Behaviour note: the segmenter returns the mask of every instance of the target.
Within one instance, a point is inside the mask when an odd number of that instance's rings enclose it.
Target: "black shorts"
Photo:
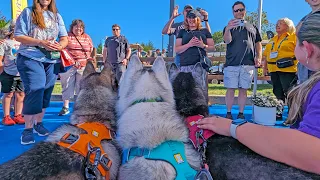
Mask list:
[[[21,78],[19,76],[15,76],[7,74],[4,70],[3,72],[0,76],[1,84],[1,92],[3,93],[18,92],[22,92],[24,91],[24,87]]]

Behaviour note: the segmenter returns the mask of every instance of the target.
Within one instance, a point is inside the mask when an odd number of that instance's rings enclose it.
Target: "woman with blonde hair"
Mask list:
[[[285,102],[287,95],[288,91],[292,86],[296,84],[297,80],[297,74],[296,76],[298,62],[294,54],[294,50],[296,45],[296,37],[295,32],[296,30],[294,24],[289,18],[283,18],[277,21],[276,29],[277,35],[271,39],[267,45],[265,50],[263,53],[263,57],[265,64],[265,71],[268,71],[270,73],[273,86],[273,92],[277,99],[281,100]],[[282,120],[282,113],[277,113],[277,119]]]
[[[44,116],[46,108],[49,107],[51,95],[56,81],[56,74],[54,74],[54,64],[60,61],[60,51],[67,46],[68,42],[66,29],[63,20],[56,7],[55,0],[34,0],[32,7],[25,8],[17,20],[14,35],[15,39],[21,43],[18,53],[17,60],[17,67],[21,77],[25,90],[25,97],[23,107],[23,111],[25,122],[25,127],[21,137],[21,144],[30,144],[35,142],[33,131],[37,133],[40,136],[45,136],[49,134],[49,132],[43,125],[42,120]]]
[[[200,16],[199,12],[195,10],[191,10],[186,14],[186,19],[184,23],[184,29],[180,30],[176,40],[176,44],[175,49],[176,53],[180,55],[180,70],[183,72],[192,72],[194,68],[194,65],[198,63],[198,62],[203,63],[203,58],[207,56],[207,51],[214,51],[214,42],[211,34],[208,29],[202,28]],[[208,92],[207,83],[205,83],[202,88],[206,96],[208,96]],[[207,79],[207,73],[205,69],[203,69],[203,78]]]
[[[320,175],[320,122],[320,22],[319,24],[320,14],[313,14],[304,20],[297,34],[297,41],[295,49],[295,55],[301,64],[305,65],[309,69],[316,72],[309,80],[291,90],[288,96],[288,104],[291,108],[286,123],[291,125],[290,129],[268,127],[251,123],[245,121],[241,121],[234,122],[228,119],[220,117],[212,117],[201,120],[197,123],[199,128],[208,129],[225,136],[231,136],[239,140],[243,144],[257,153],[273,160],[302,170]]]

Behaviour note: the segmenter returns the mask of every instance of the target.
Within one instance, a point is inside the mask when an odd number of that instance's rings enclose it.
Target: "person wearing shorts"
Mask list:
[[[240,90],[239,91],[238,101],[239,107],[239,113],[236,119],[245,119],[244,115],[243,113],[247,98],[247,91],[251,86],[252,81],[255,67],[259,67],[261,63],[262,51],[261,36],[258,29],[253,25],[243,20],[246,14],[245,4],[237,0],[232,7],[234,19],[230,20],[228,24],[223,31],[224,36],[224,40],[227,44],[226,61],[224,72],[224,85],[227,89],[226,97],[227,113],[226,118],[233,119],[231,112],[232,107],[234,100],[234,94],[236,89]]]
[[[24,124],[25,121],[22,115],[23,102],[25,94],[24,93],[24,89],[19,73],[17,69],[16,60],[16,52],[20,45],[20,43],[14,40],[13,35],[14,28],[16,24],[12,21],[9,27],[5,33],[6,38],[4,42],[0,46],[0,80],[2,85],[1,92],[5,94],[2,99],[2,103],[4,114],[2,121],[3,125],[9,126],[17,124]],[[11,100],[15,96],[14,104],[15,108],[14,116],[12,119],[10,116],[10,112]]]

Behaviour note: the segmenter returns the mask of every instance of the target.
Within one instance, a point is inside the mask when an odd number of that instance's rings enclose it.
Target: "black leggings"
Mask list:
[[[285,101],[286,98],[289,90],[295,85],[297,81],[297,77],[296,73],[284,72],[272,72],[271,75],[271,79],[273,86],[273,92],[277,99]]]

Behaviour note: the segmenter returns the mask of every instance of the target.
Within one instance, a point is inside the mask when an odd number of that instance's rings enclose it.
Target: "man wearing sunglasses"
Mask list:
[[[258,29],[253,25],[249,23],[244,20],[246,13],[245,6],[243,2],[238,1],[234,3],[232,8],[234,17],[223,30],[224,36],[224,40],[227,45],[226,60],[224,71],[224,85],[227,89],[226,97],[227,113],[226,118],[233,119],[231,112],[232,107],[234,100],[234,94],[236,89],[240,90],[239,91],[238,101],[239,107],[239,113],[236,119],[245,119],[243,113],[247,98],[247,89],[251,88],[252,80],[255,67],[259,67],[261,64],[262,52],[261,37]]]
[[[173,35],[177,36],[178,35],[180,30],[183,29],[184,29],[184,22],[186,19],[187,13],[194,8],[190,5],[186,5],[183,11],[184,19],[183,21],[178,23],[174,23],[174,19],[182,14],[178,12],[178,6],[175,6],[174,10],[173,10],[171,18],[169,20],[165,26],[162,31],[162,34]],[[208,22],[208,14],[205,10],[201,9],[200,12],[203,17],[203,20],[205,23],[206,28],[211,32],[210,26]],[[178,66],[180,66],[180,56],[176,54],[175,63]]]
[[[115,24],[112,27],[112,31],[113,35],[112,37],[108,37],[105,42],[105,47],[103,51],[103,61],[106,63],[110,63],[116,76],[117,83],[119,83],[122,75],[125,72],[127,64],[131,54],[131,51],[129,43],[125,36],[121,35],[120,32],[121,30],[119,25]]]

